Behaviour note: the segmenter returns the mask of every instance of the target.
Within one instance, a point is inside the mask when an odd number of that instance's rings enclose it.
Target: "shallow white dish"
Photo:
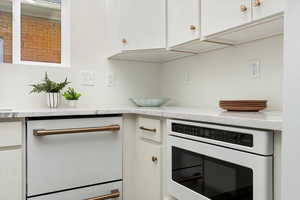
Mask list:
[[[168,98],[131,98],[130,100],[136,105],[140,107],[159,107],[167,103],[170,99]]]

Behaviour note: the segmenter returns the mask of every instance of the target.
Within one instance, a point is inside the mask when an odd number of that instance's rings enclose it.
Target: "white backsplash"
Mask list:
[[[238,46],[224,49],[171,62],[164,64],[162,68],[161,79],[161,95],[172,98],[173,100],[172,104],[183,106],[197,106],[218,107],[219,100],[224,99],[265,99],[269,101],[268,106],[269,110],[282,110],[282,82],[283,60],[283,36],[277,36],[275,37]],[[250,64],[258,60],[260,63],[260,77],[252,77]]]

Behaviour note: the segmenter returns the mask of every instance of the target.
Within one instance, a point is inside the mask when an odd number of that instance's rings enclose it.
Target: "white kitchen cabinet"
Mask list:
[[[230,0],[226,1],[210,0],[202,0],[202,17],[203,35],[206,40],[234,45],[245,43],[278,35],[283,34],[284,31],[283,26],[283,22],[284,0],[279,0],[275,2],[270,0]]]
[[[164,0],[121,0],[121,32],[122,37],[120,41],[124,43],[124,50],[133,50],[150,49],[165,48],[166,44],[165,39],[166,32],[165,28],[166,8],[166,4]]]
[[[23,195],[22,192],[22,153],[21,149],[18,149],[14,150],[6,150],[0,151],[0,199],[7,200],[22,200]]]
[[[184,0],[186,1],[178,0],[168,0],[167,13],[167,27],[168,31],[167,40],[168,48],[172,50],[179,51],[194,53],[201,53],[217,49],[226,47],[227,45],[220,43],[213,42],[207,41],[202,39],[202,30],[203,26],[201,24],[201,0]]]
[[[251,22],[252,18],[251,6],[251,0],[228,0],[224,1],[216,0],[202,0],[202,27],[203,35],[205,36],[213,34],[232,28],[243,25],[247,23]]]
[[[162,63],[192,55],[191,53],[168,51],[166,47],[166,0],[112,0],[107,2],[107,16],[108,14],[107,22],[110,42],[112,50],[108,58],[111,60],[119,60],[134,61],[156,63]]]
[[[253,20],[257,20],[274,15],[284,11],[285,5],[285,0],[275,0],[277,1],[271,0],[252,0],[253,14]]]
[[[177,45],[191,41],[200,38],[200,0],[168,0],[168,37],[168,46],[172,47]]]
[[[161,189],[162,184],[161,181],[162,177],[161,168],[162,159],[161,154],[161,145],[147,141],[141,140],[137,140],[136,157],[136,191],[135,200],[162,200]]]

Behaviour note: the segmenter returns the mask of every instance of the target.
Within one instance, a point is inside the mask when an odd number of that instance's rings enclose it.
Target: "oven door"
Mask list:
[[[168,136],[168,157],[171,158],[169,162],[170,173],[169,174],[169,194],[180,200],[268,200],[272,200],[273,196],[272,194],[273,182],[272,176],[273,172],[272,161],[272,156],[262,156],[213,145],[172,136]]]
[[[32,198],[41,195],[47,195],[51,193],[58,193],[62,191],[69,191],[96,185],[101,185],[109,183],[120,182],[122,178],[122,118],[118,116],[114,117],[80,118],[66,119],[36,120],[27,121],[27,196]],[[114,130],[108,127],[117,127],[120,126],[120,130]],[[113,187],[106,191],[118,189],[122,189]]]

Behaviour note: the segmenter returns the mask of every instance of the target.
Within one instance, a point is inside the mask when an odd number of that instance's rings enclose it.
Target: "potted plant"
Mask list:
[[[63,94],[64,97],[67,102],[68,106],[72,108],[76,108],[77,107],[77,103],[79,99],[81,96],[81,94],[76,92],[74,88],[69,87],[67,91],[64,93]]]
[[[60,102],[60,91],[67,86],[70,82],[69,83],[66,77],[65,81],[58,83],[53,81],[49,79],[47,72],[46,71],[44,80],[40,83],[31,85],[33,88],[31,91],[31,93],[46,93],[47,100],[47,104],[49,108],[57,108]]]

